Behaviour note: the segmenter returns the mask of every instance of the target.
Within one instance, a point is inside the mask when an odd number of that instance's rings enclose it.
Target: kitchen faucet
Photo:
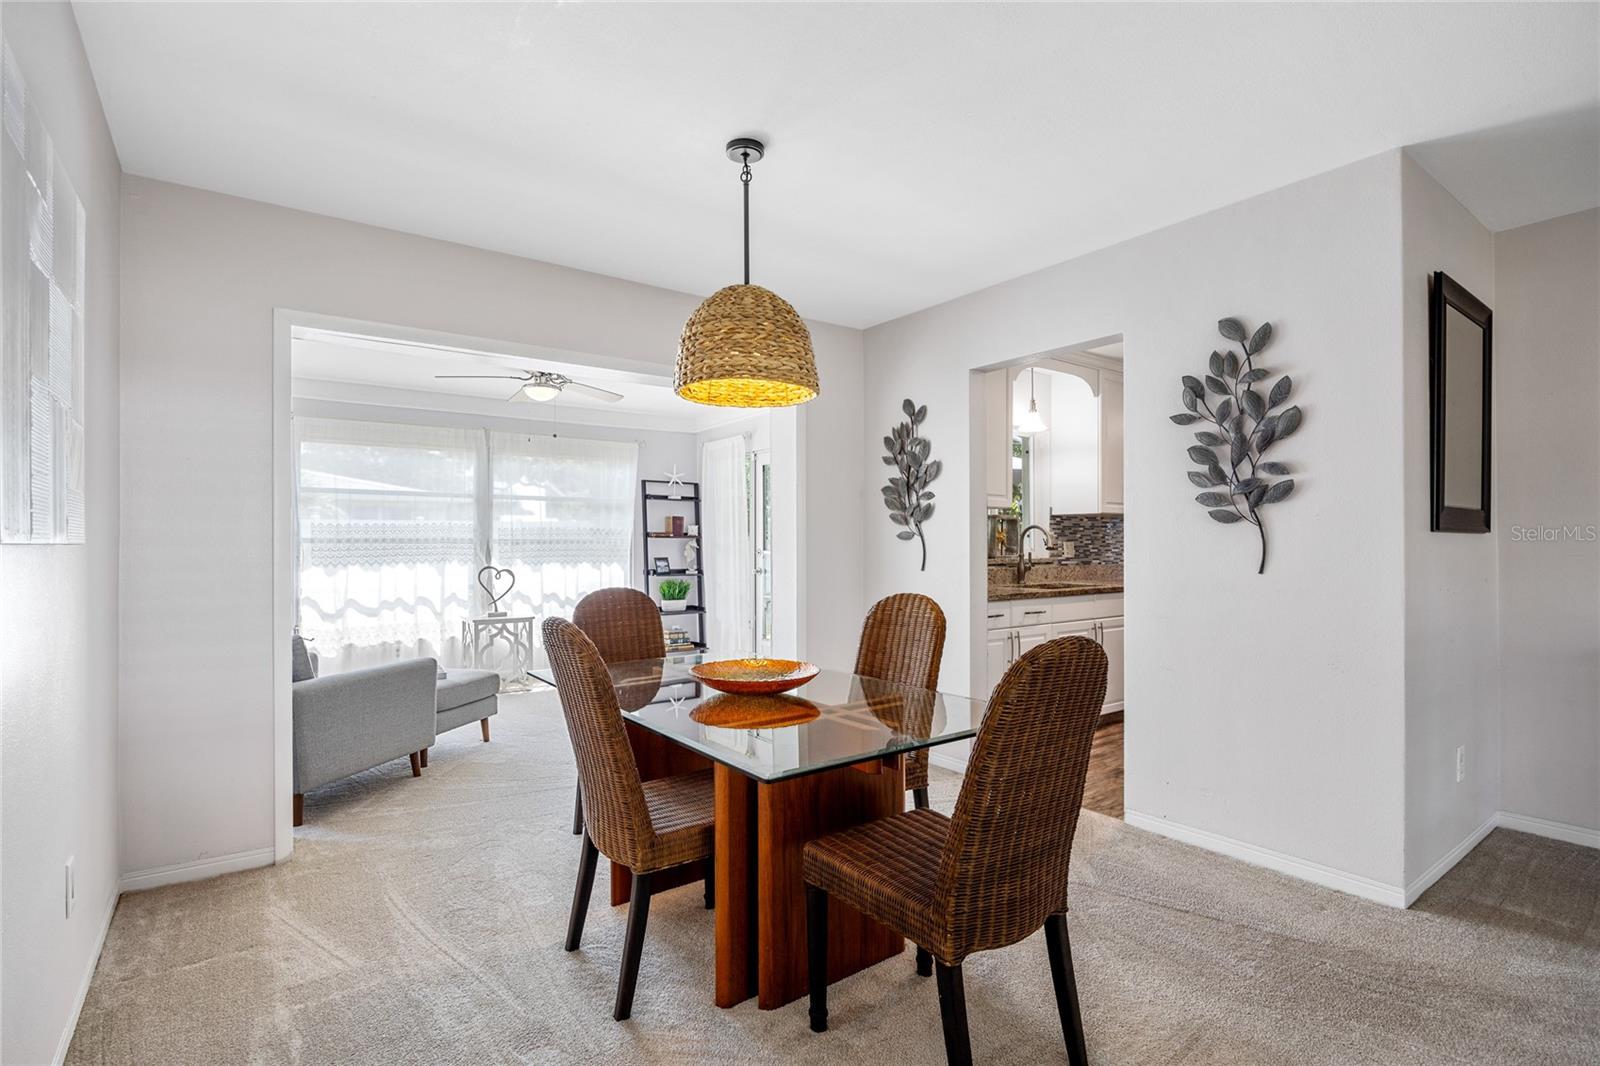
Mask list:
[[[1025,585],[1027,570],[1031,562],[1031,557],[1026,550],[1027,537],[1030,532],[1037,530],[1044,535],[1047,551],[1051,546],[1051,539],[1049,531],[1037,524],[1033,524],[1023,529],[1018,539],[1018,560],[1016,574],[1016,585]]]

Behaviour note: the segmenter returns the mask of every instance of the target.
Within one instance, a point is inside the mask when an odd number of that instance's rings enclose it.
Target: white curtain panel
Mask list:
[[[516,584],[498,608],[514,616],[569,616],[579,598],[599,588],[629,583],[637,490],[638,444],[363,421],[296,418],[297,454],[295,533],[297,624],[321,659],[322,672],[337,672],[401,658],[431,656],[447,667],[465,664],[460,623],[489,611],[488,598],[476,581],[478,570],[487,562],[512,571]],[[518,665],[506,659],[501,675],[511,682],[525,682]]]
[[[629,585],[636,511],[638,451],[636,442],[616,442],[492,432],[489,436],[492,495],[490,562],[515,573],[513,594],[499,605],[513,615],[570,617],[579,599],[600,588]]]
[[[474,500],[482,437],[479,431],[370,422],[296,418],[299,475],[297,499],[298,625],[320,658],[322,672],[338,672],[397,659],[430,656],[447,665],[460,662],[460,624],[474,610],[472,593],[479,554]]]
[[[753,611],[754,583],[749,500],[750,491],[746,443],[741,435],[703,444],[700,469],[702,504],[703,567],[707,592],[705,629],[710,652],[727,657],[750,655],[753,645]]]

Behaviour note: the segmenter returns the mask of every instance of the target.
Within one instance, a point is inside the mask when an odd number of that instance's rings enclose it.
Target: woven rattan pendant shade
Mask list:
[[[674,385],[679,396],[703,404],[737,407],[789,406],[812,400],[818,393],[818,379],[808,328],[792,306],[776,294],[758,285],[744,284],[725,287],[706,299],[689,318],[681,335]]]

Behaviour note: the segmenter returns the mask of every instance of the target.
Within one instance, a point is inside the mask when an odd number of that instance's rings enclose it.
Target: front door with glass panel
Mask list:
[[[753,616],[755,655],[769,658],[773,652],[773,638],[772,513],[771,460],[769,450],[758,450],[751,453],[751,520],[754,578],[754,595]]]

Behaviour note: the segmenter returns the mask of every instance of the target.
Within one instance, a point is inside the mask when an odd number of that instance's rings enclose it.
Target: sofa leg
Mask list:
[[[490,732],[489,719],[486,717],[480,720],[483,742],[490,742]]]
[[[411,752],[409,758],[413,777],[421,777],[421,756],[420,752]]]
[[[425,769],[429,766],[429,756],[430,748],[424,748],[420,753],[420,766]]]
[[[303,793],[295,793],[293,796],[293,826],[299,827],[303,825]]]

